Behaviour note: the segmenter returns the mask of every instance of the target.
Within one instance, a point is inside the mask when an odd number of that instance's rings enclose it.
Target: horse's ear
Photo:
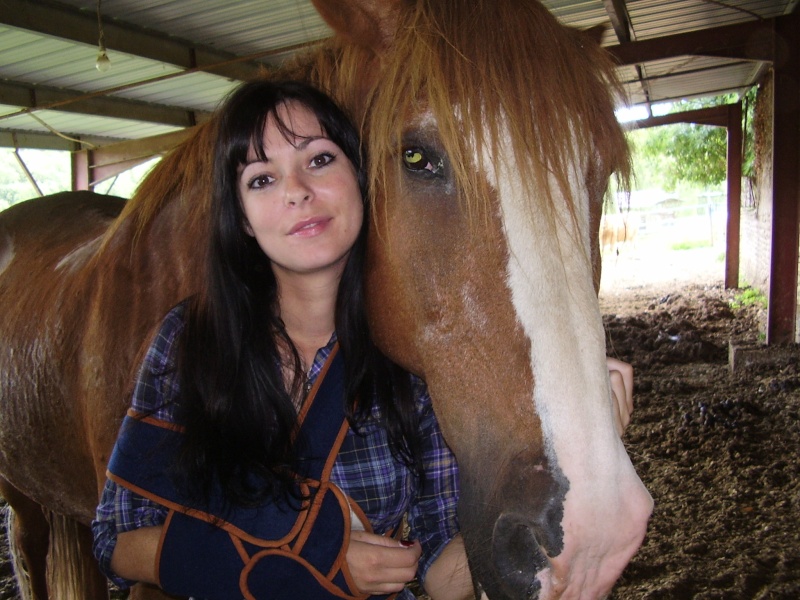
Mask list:
[[[593,41],[599,46],[601,45],[603,36],[608,28],[608,23],[597,25],[585,30],[582,30],[582,33],[587,37]]]
[[[398,16],[407,3],[407,0],[312,0],[316,9],[331,28],[341,37],[354,44],[370,48],[379,53],[387,49],[393,40],[397,26]]]

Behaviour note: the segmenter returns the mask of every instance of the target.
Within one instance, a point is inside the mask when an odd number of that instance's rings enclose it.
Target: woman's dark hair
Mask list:
[[[235,89],[218,114],[218,134],[214,158],[210,240],[204,289],[190,300],[178,357],[181,387],[180,416],[185,428],[184,444],[176,470],[190,495],[203,499],[219,483],[227,500],[236,504],[252,504],[284,494],[293,478],[295,459],[292,437],[297,417],[292,398],[297,397],[305,380],[300,358],[279,316],[277,283],[267,258],[253,237],[246,232],[244,213],[238,195],[238,172],[252,149],[264,159],[263,132],[268,121],[276,123],[284,137],[293,143],[297,139],[277,109],[288,104],[300,104],[315,115],[324,133],[337,144],[355,167],[364,205],[364,219],[359,235],[349,255],[338,290],[335,325],[345,365],[346,413],[354,429],[371,415],[375,405],[389,434],[394,456],[414,468],[420,468],[419,442],[408,374],[389,361],[375,347],[370,338],[365,311],[363,277],[369,210],[366,167],[358,132],[343,111],[326,94],[300,81],[255,81]],[[287,391],[281,367],[281,348],[288,348],[294,360],[295,380]]]

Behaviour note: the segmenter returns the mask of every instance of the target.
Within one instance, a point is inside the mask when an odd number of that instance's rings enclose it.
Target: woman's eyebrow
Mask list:
[[[298,150],[304,149],[310,144],[315,141],[322,140],[326,140],[330,139],[323,135],[316,136],[304,136],[301,142],[296,146]]]
[[[317,136],[303,136],[301,142],[296,146],[297,150],[303,150],[311,143],[318,140],[329,140],[328,136],[321,135]],[[252,164],[270,162],[269,157],[264,153],[264,160],[257,158],[253,160],[248,160],[241,164],[241,168],[245,168]]]

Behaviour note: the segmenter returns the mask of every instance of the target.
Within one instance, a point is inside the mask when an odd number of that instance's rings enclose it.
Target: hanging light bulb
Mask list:
[[[97,70],[102,73],[104,73],[110,69],[111,65],[111,61],[108,56],[104,41],[104,34],[101,16],[101,0],[97,0],[97,15],[99,36],[98,43],[98,52],[95,65]]]
[[[102,73],[104,73],[110,69],[111,65],[111,61],[108,56],[106,49],[102,46],[100,46],[97,56],[95,65],[97,70]]]

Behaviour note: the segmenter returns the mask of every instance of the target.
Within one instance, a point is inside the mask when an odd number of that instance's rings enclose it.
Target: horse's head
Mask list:
[[[335,78],[319,80],[363,120],[372,164],[374,208],[368,276],[370,315],[376,341],[389,356],[427,380],[444,433],[462,468],[462,496],[459,511],[473,575],[491,598],[594,598],[606,594],[642,540],[652,505],[615,431],[605,361],[604,337],[595,286],[599,280],[597,232],[602,195],[611,171],[627,164],[625,141],[613,115],[609,66],[588,39],[559,25],[540,5],[530,2],[418,1],[317,1],[318,9],[345,40],[337,57]]]

